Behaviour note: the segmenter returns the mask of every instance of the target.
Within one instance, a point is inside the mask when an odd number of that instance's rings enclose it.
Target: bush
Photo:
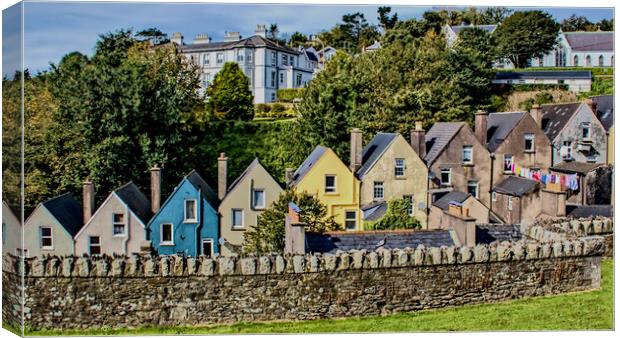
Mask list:
[[[257,104],[255,107],[255,112],[256,114],[267,113],[271,110],[271,106],[269,104],[261,103],[262,104]]]
[[[286,109],[286,108],[283,104],[279,103],[274,103],[271,107],[271,111],[274,113],[280,113],[285,111]]]
[[[374,222],[366,222],[364,226],[365,230],[388,230],[411,229],[421,228],[420,222],[416,219],[410,216],[407,211],[410,205],[410,201],[403,199],[394,199],[387,202],[388,206],[386,213],[382,218]]]
[[[277,94],[277,98],[279,102],[292,102],[296,99],[298,99],[302,97],[304,88],[292,88],[290,89],[282,89],[278,90]]]

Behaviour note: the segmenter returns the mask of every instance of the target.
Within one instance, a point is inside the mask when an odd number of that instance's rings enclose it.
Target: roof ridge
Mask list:
[[[67,195],[71,195],[72,197],[72,193],[70,192],[66,192],[60,195],[55,196],[41,203],[41,204],[45,204],[47,203],[55,200],[65,196]]]

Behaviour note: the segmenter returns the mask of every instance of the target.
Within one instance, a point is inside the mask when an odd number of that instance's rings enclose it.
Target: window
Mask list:
[[[336,193],[336,176],[334,175],[326,175],[325,178],[325,193]]]
[[[113,216],[113,235],[116,236],[122,236],[126,234],[125,229],[125,215],[120,213],[114,213]]]
[[[373,198],[376,200],[382,200],[384,197],[384,185],[382,181],[376,181],[374,182],[373,193]]]
[[[101,250],[100,237],[98,236],[89,236],[89,254],[92,255],[97,255],[101,254]]]
[[[213,256],[213,240],[211,239],[203,239],[202,242],[202,255],[204,255],[210,258],[211,257]]]
[[[395,159],[395,165],[394,172],[396,177],[403,177],[405,174],[405,159],[400,158],[396,158],[398,159]]]
[[[295,57],[291,56],[289,58],[289,64],[292,66],[294,66],[294,58]]]
[[[603,55],[600,55],[598,59],[598,66],[602,67],[604,64],[604,59]]]
[[[271,77],[270,81],[271,87],[275,87],[276,85],[276,72],[274,71],[271,72]]]
[[[565,52],[563,48],[559,47],[556,49],[555,60],[556,66],[560,67],[564,67],[566,65]]]
[[[288,65],[288,56],[284,54],[280,56],[282,57],[282,65],[284,66]]]
[[[442,168],[441,171],[440,177],[440,181],[442,185],[451,185],[451,169],[449,168]]]
[[[271,93],[271,102],[274,102],[276,99],[276,95],[275,93]]]
[[[301,86],[302,82],[302,74],[297,74],[296,77],[296,84],[298,87]]]
[[[585,66],[587,67],[591,66],[591,56],[589,55],[587,55],[585,59]]]
[[[189,200],[185,200],[184,203],[184,222],[196,222],[197,220],[197,201],[193,199]]]
[[[263,189],[256,189],[252,191],[252,205],[254,209],[263,209],[265,206],[265,194]]]
[[[211,83],[211,74],[209,73],[205,73],[204,76],[204,86],[205,88],[209,86]]]
[[[414,216],[414,212],[415,200],[413,195],[406,195],[402,198],[409,202],[408,209],[407,207],[407,212],[409,216]]]
[[[52,229],[51,227],[41,227],[40,230],[40,245],[42,249],[51,249],[53,248]]]
[[[208,66],[210,63],[210,53],[209,55],[208,53],[204,55],[203,64]]]
[[[575,54],[573,61],[573,66],[578,66],[579,60],[578,56],[576,55]]]
[[[224,54],[222,53],[217,53],[216,56],[216,64],[219,65],[223,64],[224,58]]]
[[[462,160],[463,164],[473,164],[473,147],[469,145],[465,145],[467,146],[463,146],[462,151]]]
[[[529,134],[529,133],[524,135],[524,151],[527,152],[534,152],[534,147],[535,141],[534,143],[535,138],[534,134]]]
[[[563,142],[562,146],[560,150],[560,154],[563,159],[568,160],[572,159],[572,142],[570,141],[563,141]]]
[[[277,57],[276,52],[272,52],[271,55],[271,62],[272,66],[276,66],[277,62]]]
[[[232,228],[242,228],[244,227],[243,218],[243,209],[232,209]]]
[[[247,62],[252,62],[252,54],[250,54],[252,53],[248,54],[246,60],[247,58]]]
[[[162,223],[160,226],[160,245],[173,245],[173,225],[170,223]]]
[[[493,202],[497,201],[497,194],[494,190],[492,193],[492,201],[495,201]]]
[[[512,196],[508,196],[508,201],[507,199],[508,206],[508,210],[512,211],[513,209],[513,203]]]
[[[476,181],[468,181],[467,186],[467,192],[473,196],[473,197],[478,198],[478,182]]]
[[[283,84],[284,82],[284,73],[280,73],[279,75],[280,79],[280,83]]]
[[[357,228],[357,212],[353,210],[354,211],[346,211],[345,214],[345,229],[348,230],[356,230]]]
[[[585,141],[590,141],[591,139],[591,126],[589,122],[585,122],[587,123],[582,123],[582,140]]]
[[[512,173],[513,157],[512,155],[505,154],[503,160],[503,167],[504,173]]]
[[[239,62],[243,62],[244,60],[244,55],[240,50],[237,55],[237,61]]]

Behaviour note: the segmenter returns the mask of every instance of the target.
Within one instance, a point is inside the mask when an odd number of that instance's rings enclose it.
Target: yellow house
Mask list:
[[[316,197],[327,206],[328,216],[333,216],[336,222],[341,225],[344,230],[362,230],[360,219],[359,201],[360,193],[360,182],[349,169],[331,149],[323,146],[317,146],[301,165],[294,173],[289,184],[299,192],[305,192]]]

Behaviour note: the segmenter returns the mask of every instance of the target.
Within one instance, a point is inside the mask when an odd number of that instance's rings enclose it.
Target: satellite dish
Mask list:
[[[225,238],[221,237],[218,239],[218,243],[221,245],[225,245],[227,242],[227,240]]]

